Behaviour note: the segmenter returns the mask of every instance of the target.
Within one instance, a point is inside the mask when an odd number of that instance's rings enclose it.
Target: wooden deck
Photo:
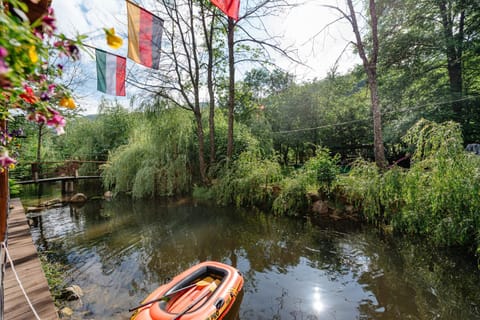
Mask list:
[[[13,261],[14,267],[30,300],[39,316],[42,320],[59,319],[55,306],[48,287],[47,281],[41,266],[36,249],[33,243],[30,231],[22,204],[19,199],[12,199],[10,204],[14,206],[10,211],[8,219],[8,250]],[[9,263],[7,263],[5,274],[5,302],[4,320],[25,319],[36,319],[27,302],[16,280]]]

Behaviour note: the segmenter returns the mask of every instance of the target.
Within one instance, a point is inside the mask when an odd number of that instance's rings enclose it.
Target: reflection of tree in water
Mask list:
[[[357,300],[347,301],[358,309],[359,317],[371,319],[413,318],[428,319],[439,317],[446,320],[458,314],[463,319],[480,318],[478,307],[480,294],[476,289],[480,279],[478,271],[468,268],[468,263],[459,263],[449,255],[435,251],[427,246],[404,239],[395,239],[381,236],[373,229],[343,222],[335,224],[312,220],[291,219],[229,208],[212,208],[187,202],[171,203],[151,200],[135,202],[118,198],[110,202],[87,203],[70,221],[76,228],[48,245],[48,236],[42,240],[44,246],[55,244],[55,250],[64,251],[72,263],[84,272],[90,272],[86,260],[95,257],[104,277],[121,277],[121,288],[128,293],[117,299],[119,304],[133,301],[138,302],[155,288],[196,263],[205,260],[222,261],[241,268],[244,273],[246,301],[259,294],[265,296],[263,275],[277,274],[280,280],[286,278],[290,271],[303,263],[317,272],[318,277],[326,277],[335,288],[343,286],[343,282],[350,281],[363,290],[364,295]],[[279,319],[316,319],[317,315],[309,309],[304,298],[295,296],[295,290],[282,283],[269,284],[274,294],[265,308]],[[257,311],[246,305],[239,315],[244,320],[256,316]],[[334,311],[322,315],[334,320]]]
[[[382,237],[370,229],[362,233],[364,240],[360,248],[361,252],[356,253],[367,258],[364,262],[354,266],[352,270],[356,280],[367,292],[372,292],[372,298],[360,301],[358,308],[362,317],[370,319],[402,319],[406,318],[425,319],[471,319],[480,318],[478,283],[480,279],[480,275],[474,264],[469,262],[452,252],[446,252],[431,246],[425,241],[421,242],[406,238]],[[469,255],[464,252],[464,257]]]

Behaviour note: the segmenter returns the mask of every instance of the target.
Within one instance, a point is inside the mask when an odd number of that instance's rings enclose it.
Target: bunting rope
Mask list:
[[[41,319],[32,304],[22,284],[16,271],[11,257],[8,250],[7,246],[5,242],[1,242],[1,247],[5,249],[6,256],[9,262],[14,275],[25,298],[30,308],[34,314],[37,320],[41,320]]]

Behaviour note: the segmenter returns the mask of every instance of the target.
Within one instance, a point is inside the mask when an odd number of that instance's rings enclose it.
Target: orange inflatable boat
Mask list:
[[[131,320],[209,320],[223,319],[227,314],[234,303],[238,294],[242,289],[244,281],[242,276],[238,270],[231,266],[219,262],[211,261],[207,261],[196,265],[180,274],[167,284],[161,286],[154,291],[137,307],[130,309],[130,311],[135,311],[131,317]]]

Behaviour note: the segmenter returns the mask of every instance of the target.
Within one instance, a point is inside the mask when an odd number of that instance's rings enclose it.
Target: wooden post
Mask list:
[[[0,174],[0,242],[3,242],[5,239],[7,227],[8,206],[9,194],[8,173],[8,169],[4,169]]]
[[[0,174],[0,242],[3,242],[5,240],[7,227],[8,205],[9,201],[9,193],[8,172],[8,168],[5,168]],[[0,120],[0,132],[6,132],[7,128],[7,124],[6,120]]]
[[[0,175],[0,242],[6,242],[7,225],[7,221],[9,206],[9,193],[8,172],[8,168],[5,168],[5,170],[1,170]],[[5,290],[4,285],[6,258],[6,254],[3,248],[0,248],[0,312],[0,316],[3,320],[4,312],[4,303],[5,305],[4,294]],[[6,132],[7,128],[7,124],[6,120],[0,120],[0,132]]]

